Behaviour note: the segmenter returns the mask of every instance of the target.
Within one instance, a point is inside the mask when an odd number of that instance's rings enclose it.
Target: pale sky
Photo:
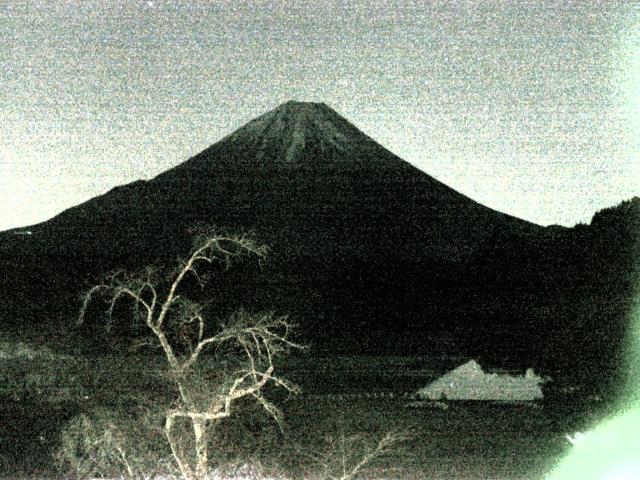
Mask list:
[[[374,2],[255,1],[1,0],[0,9],[0,230],[36,223],[114,187],[141,178],[150,178],[194,155],[253,118],[288,100],[325,102],[387,148],[453,188],[490,207],[540,224],[588,222],[595,211],[640,194],[640,3],[635,1],[542,0]]]

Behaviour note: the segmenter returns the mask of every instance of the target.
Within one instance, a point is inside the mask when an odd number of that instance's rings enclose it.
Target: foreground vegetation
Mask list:
[[[199,480],[208,478],[216,460],[221,468],[230,463],[224,454],[236,443],[245,422],[252,427],[260,423],[252,408],[258,405],[276,422],[281,436],[285,434],[281,410],[268,393],[274,386],[290,395],[297,392],[297,387],[276,373],[276,363],[287,350],[302,348],[291,339],[291,325],[286,317],[267,312],[252,313],[240,308],[227,319],[214,314],[215,309],[192,299],[198,287],[203,290],[209,278],[221,273],[219,264],[228,267],[232,261],[246,255],[263,258],[267,250],[248,237],[221,235],[207,228],[199,232],[187,258],[173,267],[148,267],[139,272],[119,270],[108,273],[84,294],[77,325],[82,325],[87,317],[96,312],[90,308],[99,300],[106,306],[106,329],[110,330],[123,317],[122,302],[129,305],[123,316],[129,316],[136,332],[124,339],[134,339],[134,348],[158,349],[159,356],[139,356],[126,376],[127,384],[116,386],[94,381],[88,392],[78,374],[89,369],[76,363],[71,355],[56,356],[51,350],[38,351],[23,344],[6,343],[2,358],[7,361],[3,384],[5,396],[11,395],[15,407],[34,406],[32,413],[44,413],[45,423],[59,423],[61,413],[44,407],[55,406],[73,416],[61,415],[67,423],[59,432],[58,446],[51,454],[58,473],[66,477],[83,478],[101,477],[154,478],[158,476]],[[351,456],[344,450],[347,440],[352,447],[357,438],[342,438],[335,462],[333,450],[318,451],[315,460],[323,470],[323,478],[349,480],[360,474],[376,459],[389,453],[394,445],[406,437],[401,432],[387,432],[375,444],[365,440],[360,451]],[[13,468],[21,459],[3,456],[2,461],[6,468]],[[123,369],[116,365],[109,365],[108,378],[117,378]],[[22,375],[16,382],[15,365],[25,361]],[[17,430],[10,443],[16,444],[22,432]],[[121,362],[130,362],[132,357],[119,356]],[[22,420],[28,420],[29,412],[22,412]],[[37,438],[44,444],[47,438],[41,434]],[[51,378],[70,380],[66,384]],[[270,461],[279,456],[272,454],[267,457]],[[84,401],[93,408],[82,407]],[[101,352],[94,348],[93,357]],[[40,368],[47,372],[32,373]],[[95,394],[98,401],[90,402]]]
[[[210,470],[209,451],[210,437],[222,421],[232,416],[245,399],[255,401],[277,422],[281,421],[281,410],[264,394],[268,386],[274,385],[294,394],[297,388],[276,373],[276,363],[288,349],[302,348],[291,339],[291,325],[286,317],[267,312],[252,313],[240,308],[227,319],[214,315],[213,309],[189,298],[194,294],[189,282],[204,289],[208,278],[221,272],[215,268],[219,264],[228,265],[245,254],[263,258],[267,249],[246,236],[221,235],[208,229],[197,235],[188,257],[172,268],[149,267],[136,274],[121,270],[108,274],[84,295],[78,323],[83,323],[91,304],[98,296],[107,306],[107,327],[113,323],[117,307],[124,302],[131,304],[133,321],[139,324],[143,331],[141,346],[159,349],[165,364],[159,373],[167,380],[162,384],[173,396],[171,403],[151,406],[151,425],[157,424],[156,416],[160,416],[164,425],[162,430],[171,454],[161,460],[164,467],[173,463],[181,476],[188,480],[205,480]],[[150,471],[149,460],[131,452],[139,446],[127,445],[128,438],[116,421],[109,418],[104,426],[99,420],[96,427],[87,417],[83,417],[72,436],[76,437],[86,430],[91,432],[88,439],[82,439],[80,447],[89,447],[82,457],[105,458],[97,467],[74,464],[77,446],[71,438],[67,449],[73,451],[70,455],[65,453],[62,461],[85,476],[87,470],[104,469],[118,465],[124,467],[129,477],[139,477]],[[209,349],[215,362],[202,363],[201,359]]]
[[[249,401],[242,405],[243,415],[225,419],[210,440],[211,467],[232,472],[246,465],[281,478],[339,478],[343,450],[352,463],[374,448],[387,432],[411,432],[412,439],[396,444],[390,453],[371,462],[358,478],[418,479],[461,478],[538,479],[570,446],[564,435],[594,423],[599,406],[570,403],[576,394],[567,396],[567,401],[545,401],[537,404],[505,405],[486,403],[450,403],[446,410],[429,403],[417,404],[403,396],[410,376],[417,387],[439,373],[442,359],[412,358],[322,358],[306,356],[290,359],[282,364],[282,374],[300,383],[302,394],[290,397],[276,390],[270,392],[284,413],[282,430]],[[18,342],[2,343],[4,355],[0,355],[0,372],[13,386],[0,392],[2,434],[0,438],[0,477],[69,478],[70,467],[75,468],[78,477],[97,466],[83,460],[95,459],[85,445],[136,447],[134,464],[152,471],[171,471],[170,452],[163,433],[162,409],[173,400],[162,375],[163,359],[158,355],[114,355],[92,356],[60,355],[50,350]],[[114,473],[127,474],[126,467],[116,455],[103,457]],[[369,382],[374,374],[388,382],[382,392]]]
[[[192,300],[210,277],[222,273],[231,261],[243,256],[264,257],[265,249],[246,237],[221,236],[209,231],[198,237],[188,257],[172,268],[149,268],[137,273],[118,271],[109,273],[85,293],[78,324],[90,317],[103,319],[108,332],[123,318],[129,321],[136,335],[123,335],[121,345],[107,353],[95,347],[69,349],[44,347],[55,335],[43,334],[43,341],[30,342],[7,338],[0,342],[0,391],[2,430],[0,438],[0,475],[12,477],[111,478],[153,478],[159,476],[192,480],[206,480],[214,470],[231,479],[238,468],[251,471],[252,478],[303,478],[323,480],[354,480],[358,478],[537,478],[565,446],[563,434],[579,427],[570,413],[553,403],[520,405],[414,402],[403,394],[418,386],[385,371],[377,358],[349,359],[338,366],[337,360],[284,356],[301,348],[292,338],[288,318],[265,312],[237,311],[224,320],[215,316],[213,307]],[[412,359],[413,367],[401,358],[398,371],[417,374],[413,379],[424,383],[424,359]],[[107,316],[94,307],[102,300]],[[429,365],[436,371],[442,364]]]

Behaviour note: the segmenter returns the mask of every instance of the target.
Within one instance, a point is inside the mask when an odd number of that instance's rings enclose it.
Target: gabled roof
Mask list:
[[[475,400],[527,401],[544,398],[540,386],[543,380],[530,369],[524,376],[516,376],[505,374],[485,373],[475,360],[471,360],[442,376],[422,389],[418,391],[418,396],[428,399]]]

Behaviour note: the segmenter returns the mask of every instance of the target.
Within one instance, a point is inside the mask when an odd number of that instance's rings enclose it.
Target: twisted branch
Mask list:
[[[182,474],[190,480],[203,478],[207,461],[206,434],[207,422],[217,422],[231,415],[234,402],[244,397],[253,397],[280,426],[281,415],[276,406],[263,397],[261,391],[269,381],[293,393],[297,391],[295,386],[276,376],[273,362],[275,355],[291,348],[303,348],[290,339],[291,325],[286,317],[278,317],[271,313],[254,315],[242,310],[233,315],[227,324],[223,324],[217,334],[205,337],[205,314],[202,306],[180,296],[180,287],[187,275],[192,275],[201,287],[206,279],[197,271],[199,265],[220,262],[228,266],[232,259],[249,253],[263,260],[267,247],[257,245],[246,236],[220,236],[209,232],[198,238],[187,260],[180,261],[168,278],[167,294],[161,295],[157,269],[149,268],[137,275],[118,270],[107,274],[101,283],[92,287],[84,296],[77,324],[83,323],[90,302],[97,296],[106,297],[108,320],[112,319],[116,306],[120,300],[130,300],[138,313],[143,312],[144,322],[163,351],[169,365],[169,373],[178,390],[177,407],[166,411],[165,432],[173,456]],[[196,391],[189,382],[189,376],[201,353],[211,344],[217,349],[225,344],[240,352],[248,368],[231,375],[228,388],[202,405]],[[178,418],[187,418],[192,424],[196,445],[197,468],[191,467],[173,436],[174,421]],[[167,319],[170,314],[172,324],[178,327],[178,334],[167,335]],[[172,345],[176,340],[184,343],[189,350],[183,353],[178,346]]]

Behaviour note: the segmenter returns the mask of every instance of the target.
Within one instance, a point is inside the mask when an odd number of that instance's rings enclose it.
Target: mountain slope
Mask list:
[[[148,182],[135,182],[91,200],[31,229],[43,238],[66,239],[65,244],[111,255],[115,252],[128,255],[131,247],[153,249],[162,245],[162,238],[172,245],[177,231],[197,222],[212,223],[234,229],[259,231],[277,251],[288,254],[305,255],[315,249],[347,252],[351,255],[427,256],[448,261],[462,261],[498,232],[536,232],[537,226],[491,210],[456,192],[392,154],[365,135],[331,109],[322,104],[289,102],[254,120],[203,152]]]
[[[138,268],[153,262],[169,263],[189,248],[190,230],[196,224],[211,224],[232,232],[253,232],[254,236],[271,247],[270,262],[261,270],[245,266],[228,273],[218,289],[214,287],[206,294],[222,301],[221,311],[240,305],[289,312],[301,326],[301,334],[315,346],[329,351],[414,352],[455,351],[470,354],[545,356],[587,324],[591,329],[606,312],[594,308],[591,314],[585,299],[609,295],[583,258],[599,258],[595,246],[604,234],[587,226],[588,236],[578,229],[544,228],[490,209],[453,190],[389,152],[324,104],[288,102],[252,121],[194,157],[148,181],[132,182],[70,209],[48,221],[29,228],[31,235],[18,235],[14,230],[0,234],[0,268],[11,321],[36,323],[45,315],[67,316],[77,308],[76,291],[91,281],[92,276],[114,267]],[[614,325],[621,315],[605,317]]]

